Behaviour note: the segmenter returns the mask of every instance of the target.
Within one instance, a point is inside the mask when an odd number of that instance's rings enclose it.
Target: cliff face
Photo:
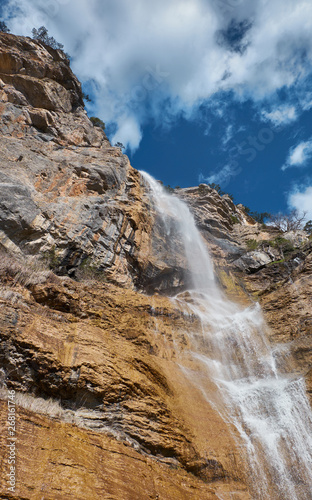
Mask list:
[[[187,287],[188,273],[179,238],[173,233],[171,240],[166,239],[166,231],[149,198],[142,178],[118,148],[112,147],[101,129],[93,126],[84,110],[80,86],[63,54],[28,38],[0,34],[0,181],[1,187],[0,216],[1,340],[0,353],[2,392],[1,419],[3,445],[6,438],[7,387],[16,391],[18,441],[17,487],[14,495],[7,490],[6,475],[7,461],[5,446],[1,446],[1,498],[76,498],[154,499],[199,498],[249,498],[244,460],[240,455],[235,430],[228,427],[179,368],[179,359],[184,355],[185,365],[196,371],[195,361],[188,358],[189,342],[187,334],[196,334],[199,328],[198,319],[184,314],[168,296]],[[287,343],[288,365],[285,361],[285,349],[281,349],[280,366],[307,375],[308,389],[312,389],[311,342],[311,246],[305,235],[285,251],[275,242],[280,235],[257,224],[226,196],[220,197],[216,191],[204,185],[194,188],[177,190],[176,194],[188,203],[215,262],[217,276],[226,293],[244,304],[258,299],[262,304],[271,328],[272,340]],[[248,240],[258,241],[258,248],[248,251]],[[207,389],[215,390],[207,379]]]

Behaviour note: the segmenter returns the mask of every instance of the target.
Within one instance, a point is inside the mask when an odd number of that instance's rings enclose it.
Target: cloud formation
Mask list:
[[[307,212],[306,220],[312,220],[312,184],[302,190],[298,190],[293,193],[289,195],[288,201],[289,207],[298,209],[301,212]]]
[[[285,164],[281,168],[283,171],[291,167],[302,167],[306,166],[308,162],[312,157],[312,137],[310,140],[301,142],[290,150],[288,157]]]
[[[222,185],[223,189],[229,183],[232,177],[234,177],[240,173],[241,169],[235,160],[232,164],[228,164],[222,167],[221,169],[214,172],[207,176],[200,174],[198,179],[200,183],[204,183],[213,184],[211,183]]]
[[[144,0],[56,0],[8,0],[2,14],[13,33],[30,35],[32,28],[45,25],[52,36],[65,45],[65,49],[72,57],[72,67],[94,98],[94,105],[89,108],[96,112],[107,124],[111,124],[113,140],[118,140],[134,149],[138,146],[142,135],[142,128],[148,121],[168,125],[181,115],[194,118],[201,104],[219,97],[220,93],[229,92],[236,100],[252,99],[256,102],[268,101],[276,91],[282,88],[292,88],[296,94],[306,84],[312,65],[312,4],[310,0],[222,0],[159,0],[152,5]],[[288,120],[300,112],[300,107],[311,105],[306,101],[298,101],[298,109],[292,112],[288,109]],[[273,111],[268,113],[266,119],[283,122],[282,114]]]
[[[286,105],[277,107],[268,112],[264,110],[262,112],[262,116],[265,120],[269,121],[276,126],[288,124],[296,120],[298,115],[297,116],[297,111],[295,106],[291,105]]]

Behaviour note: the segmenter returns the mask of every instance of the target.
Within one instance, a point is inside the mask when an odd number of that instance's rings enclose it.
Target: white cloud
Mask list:
[[[307,212],[306,220],[312,220],[312,186],[308,186],[302,191],[297,191],[289,195],[288,199],[288,203],[291,208],[295,208],[302,212]]]
[[[224,136],[222,138],[222,143],[225,147],[232,138],[234,134],[233,127],[233,125],[231,124],[226,127],[226,128]]]
[[[308,141],[302,142],[297,145],[297,146],[290,149],[288,157],[285,164],[282,166],[282,170],[285,170],[291,167],[300,167],[305,166],[310,158],[312,158],[312,138]]]
[[[117,124],[117,131],[111,139],[113,146],[116,142],[120,142],[123,144],[127,144],[131,149],[135,149],[140,141],[142,134],[137,122],[134,117],[125,117],[119,121],[121,122]]]
[[[269,112],[265,111],[262,111],[262,117],[266,120],[272,122],[275,126],[284,125],[292,122],[296,120],[298,116],[297,113],[296,108],[293,106],[284,105],[276,108]]]
[[[312,2],[308,0],[252,0],[164,0],[159,0],[152,4],[144,0],[74,0],[8,0],[4,15],[13,33],[30,35],[32,28],[45,25],[52,36],[65,45],[65,50],[73,56],[72,67],[82,81],[93,81],[96,101],[94,107],[104,122],[115,124],[118,128],[116,136],[135,149],[139,144],[142,126],[148,120],[155,120],[157,124],[171,123],[182,114],[193,119],[199,106],[213,97],[218,91],[231,91],[237,99],[267,100],[280,88],[295,85],[298,89],[312,68]],[[231,33],[227,29],[232,21],[238,26],[246,26],[244,39],[231,44]],[[295,116],[290,109],[279,115],[273,110],[267,118],[283,122],[283,118]]]
[[[241,168],[238,167],[236,163],[225,165],[222,169],[210,174],[210,175],[206,176],[201,173],[199,176],[199,182],[204,182],[209,184],[213,183],[221,185],[223,188],[230,182],[231,178],[237,175],[241,172]]]

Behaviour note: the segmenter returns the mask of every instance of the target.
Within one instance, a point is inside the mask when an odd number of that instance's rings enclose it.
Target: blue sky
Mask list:
[[[6,0],[0,0],[1,15],[13,33],[30,36],[32,28],[44,25],[72,57],[72,67],[93,100],[87,107],[89,114],[98,116],[107,124],[107,132],[112,142],[122,141],[126,146],[133,167],[146,170],[165,184],[184,187],[204,182],[219,183],[223,190],[232,193],[236,200],[258,211],[285,212],[294,207],[308,212],[307,217],[312,220],[312,0],[159,0],[153,3],[142,0]]]

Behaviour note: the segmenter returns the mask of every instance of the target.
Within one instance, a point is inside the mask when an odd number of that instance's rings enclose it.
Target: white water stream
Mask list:
[[[192,283],[189,292],[178,294],[174,299],[187,314],[191,312],[200,318],[202,327],[200,334],[200,342],[193,339],[192,356],[201,363],[202,369],[218,388],[219,398],[205,392],[205,397],[218,411],[225,420],[237,428],[247,452],[251,490],[254,500],[312,500],[312,413],[305,391],[304,379],[281,374],[278,371],[272,350],[267,339],[267,327],[258,304],[245,308],[232,302],[224,296],[214,277],[213,266],[209,254],[187,205],[176,197],[168,194],[148,173],[141,172],[150,190],[153,203],[160,216],[167,231],[167,238],[171,237],[172,231],[182,239]],[[198,379],[197,385],[204,392]]]

